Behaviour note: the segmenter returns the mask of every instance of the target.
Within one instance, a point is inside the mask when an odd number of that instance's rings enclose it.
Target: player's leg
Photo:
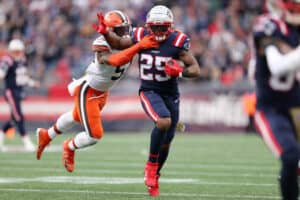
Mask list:
[[[167,132],[171,124],[171,120],[170,113],[165,103],[163,98],[158,94],[151,91],[141,91],[140,94],[141,101],[143,108],[148,115],[153,121],[156,124],[152,131],[150,139],[150,148],[149,152],[148,161],[145,167],[145,173],[144,175],[145,183],[148,187],[149,194],[153,196],[157,196],[156,194],[151,192],[151,187],[155,187],[158,186],[158,180],[159,176],[157,172],[159,166],[158,162],[159,152]]]
[[[36,153],[36,156],[38,160],[40,159],[42,154],[44,150],[56,136],[65,132],[69,130],[75,125],[79,122],[77,122],[75,121],[72,111],[70,111],[61,115],[57,120],[55,124],[48,129],[42,128],[38,128],[36,131],[37,136],[38,146]]]
[[[79,119],[85,130],[85,131],[78,134],[73,138],[65,141],[63,147],[63,158],[62,156],[63,163],[68,172],[72,172],[74,169],[74,157],[75,149],[86,148],[84,147],[90,146],[96,144],[98,140],[102,138],[103,134],[103,128],[101,123],[100,112],[105,105],[108,93],[104,92],[97,91],[89,87],[85,81],[81,86],[79,91],[76,105],[78,109],[74,114],[75,118]]]
[[[291,120],[287,114],[280,113],[276,111],[272,110],[266,110],[265,112],[259,111],[255,114],[255,124],[262,137],[267,145],[276,156],[281,159],[282,164],[280,174],[280,187],[283,199],[286,200],[296,200],[298,196],[299,191],[298,186],[298,177],[297,172],[298,168],[299,154],[300,150],[295,136]]]
[[[22,99],[21,94],[20,94],[16,91],[15,91],[8,89],[5,92],[5,97],[10,107],[11,111],[12,118],[16,125],[22,139],[23,144],[26,151],[33,151],[35,150],[35,146],[31,140],[25,128],[24,116],[21,107],[21,103]]]
[[[5,152],[7,149],[4,144],[5,135],[8,130],[14,127],[13,126],[13,125],[11,121],[10,120],[5,123],[3,125],[0,131],[0,151]]]
[[[165,103],[171,114],[171,125],[167,132],[166,131],[166,136],[160,149],[159,154],[158,160],[159,166],[157,173],[158,174],[160,174],[160,170],[161,170],[169,154],[171,143],[175,135],[176,130],[178,121],[179,121],[179,103],[180,105],[179,96],[177,95],[175,96],[170,96],[167,98],[165,98]]]

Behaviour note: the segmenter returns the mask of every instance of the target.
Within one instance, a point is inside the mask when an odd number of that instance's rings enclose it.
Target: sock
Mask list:
[[[157,162],[158,157],[160,148],[164,137],[165,135],[165,131],[162,131],[156,127],[152,130],[151,136],[150,147],[150,151],[148,161],[153,163]]]
[[[74,137],[73,142],[69,142],[69,146],[71,150],[83,148],[96,144],[98,140],[89,136],[86,132],[81,132],[79,133]],[[73,144],[70,144],[71,143]]]
[[[74,151],[76,148],[76,146],[74,144],[74,137],[73,139],[69,141],[68,146],[70,150]]]
[[[62,133],[67,131],[73,127],[76,123],[76,122],[73,118],[72,110],[63,114],[59,117],[54,125],[48,129],[48,134],[51,139],[55,138],[57,135],[58,134],[62,134]]]
[[[162,168],[164,164],[167,159],[169,154],[170,144],[163,144],[159,153],[158,162],[159,163],[159,167],[157,173],[158,175],[160,172],[160,171]]]
[[[61,134],[62,132],[57,129],[55,123],[53,126],[48,129],[48,134],[51,139],[53,139],[58,135],[56,134]]]

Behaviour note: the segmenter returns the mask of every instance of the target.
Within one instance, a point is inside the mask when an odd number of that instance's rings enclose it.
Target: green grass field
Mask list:
[[[40,161],[35,160],[35,153],[28,153],[14,152],[0,153],[0,200],[93,200],[154,199],[147,195],[143,180],[143,168],[147,156],[149,141],[149,134],[114,134],[106,133],[102,141],[87,150],[77,151],[75,169],[73,173],[67,173],[62,165],[60,147],[55,151],[46,151]],[[229,199],[233,200],[256,199],[266,200],[271,199],[280,199],[277,183],[277,178],[279,163],[272,155],[257,135],[233,134],[211,135],[197,134],[178,134],[174,141],[168,162],[162,172],[160,187],[161,196],[155,199],[173,200],[196,199],[211,200]],[[60,135],[53,142],[53,147],[60,145],[65,137]],[[17,136],[9,145],[22,144]]]

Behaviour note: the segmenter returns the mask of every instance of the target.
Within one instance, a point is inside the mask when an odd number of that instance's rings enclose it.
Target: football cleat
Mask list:
[[[68,139],[66,140],[65,140],[63,144],[63,148],[62,161],[64,166],[68,172],[73,172],[74,168],[74,159],[75,151],[74,151],[69,148],[68,143],[73,139]]]
[[[147,162],[145,166],[144,173],[144,180],[145,184],[149,187],[151,187],[155,186],[157,182],[157,177],[156,179],[158,167],[158,163],[155,163]]]
[[[33,143],[28,135],[24,135],[23,137],[22,135],[22,141],[24,145],[24,150],[27,152],[34,152],[36,149],[35,145]]]
[[[156,175],[156,182],[154,186],[149,186],[147,187],[149,195],[152,196],[158,196],[160,195],[159,188],[159,179],[160,175]]]
[[[51,139],[48,134],[48,133],[47,129],[39,128],[38,128],[36,132],[37,136],[38,147],[36,153],[36,157],[39,161],[40,159],[42,154],[46,146],[50,143]]]

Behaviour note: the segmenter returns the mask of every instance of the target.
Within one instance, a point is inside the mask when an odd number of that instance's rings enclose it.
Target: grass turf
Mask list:
[[[58,146],[57,151],[46,151],[40,161],[35,160],[35,153],[12,152],[0,153],[0,200],[82,200],[99,199],[103,200],[142,199],[154,199],[146,194],[146,188],[143,183],[143,168],[148,153],[149,139],[149,134],[116,134],[106,133],[104,138],[94,146],[87,149],[76,152],[75,169],[73,173],[66,172],[62,164],[60,146],[65,138],[71,135],[59,136],[53,141],[52,146]],[[277,176],[279,168],[279,163],[272,155],[257,135],[235,134],[210,135],[202,134],[178,134],[174,140],[169,158],[162,174],[160,186],[161,196],[155,199],[175,200],[194,199],[210,200],[229,199],[241,200],[246,199],[280,199],[277,182]],[[8,141],[8,145],[21,145],[20,139],[16,138],[12,141]]]

